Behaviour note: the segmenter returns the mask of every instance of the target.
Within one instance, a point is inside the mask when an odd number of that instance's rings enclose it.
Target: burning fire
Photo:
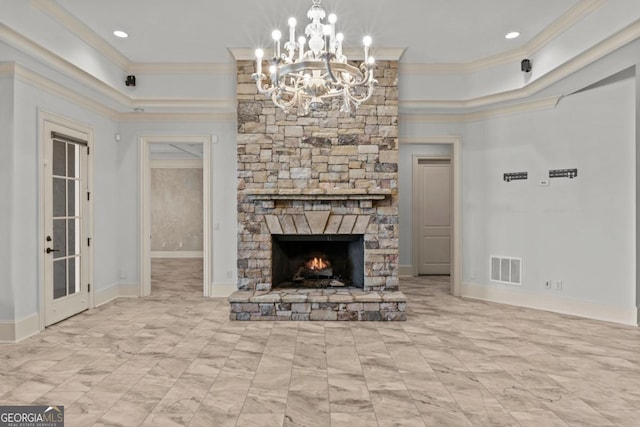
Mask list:
[[[314,258],[308,261],[307,261],[305,265],[307,269],[314,271],[319,271],[327,268],[330,266],[329,262],[321,258],[315,257]]]

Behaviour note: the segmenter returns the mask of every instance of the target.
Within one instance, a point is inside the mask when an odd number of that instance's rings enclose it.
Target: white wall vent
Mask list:
[[[491,281],[502,283],[517,285],[521,285],[522,263],[522,259],[519,258],[496,256],[490,256],[490,275]]]

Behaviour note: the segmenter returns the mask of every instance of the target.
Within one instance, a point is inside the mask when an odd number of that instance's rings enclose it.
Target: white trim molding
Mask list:
[[[414,269],[413,265],[399,265],[399,277],[413,277],[414,275]]]
[[[119,293],[119,284],[116,282],[105,288],[96,291],[94,295],[95,299],[95,306],[97,307],[108,303],[116,299],[120,296]]]
[[[525,292],[503,285],[484,285],[472,283],[464,283],[462,289],[462,297],[498,303],[559,313],[629,325],[637,326],[637,311],[636,307],[625,309],[592,302],[563,298],[556,294],[552,296]]]
[[[211,292],[209,296],[212,297],[221,297],[226,298],[230,296],[230,295],[238,290],[237,283],[213,283]]]
[[[16,321],[0,321],[0,343],[15,343],[38,333],[41,331],[39,324],[40,324],[39,315],[36,313]]]
[[[118,297],[121,298],[128,298],[139,297],[139,284],[127,284],[121,283],[119,284],[118,293],[119,291]]]
[[[203,159],[150,159],[150,166],[153,170],[155,168],[162,169],[203,169]]]
[[[173,112],[126,112],[126,113],[117,113],[117,120],[124,122],[166,122],[173,121],[188,122],[234,122],[237,120],[237,116],[235,112],[209,113],[195,113]]]
[[[203,251],[151,251],[151,258],[203,258]]]
[[[399,120],[406,123],[426,123],[435,122],[440,123],[461,122],[459,123],[478,121],[496,117],[541,110],[554,109],[563,96],[552,96],[539,99],[515,103],[505,106],[494,108],[489,108],[477,111],[462,113],[429,113],[421,114],[420,111],[439,109],[447,102],[443,101],[405,101],[400,103],[401,109],[403,114],[399,115]],[[446,110],[452,110],[449,104]]]

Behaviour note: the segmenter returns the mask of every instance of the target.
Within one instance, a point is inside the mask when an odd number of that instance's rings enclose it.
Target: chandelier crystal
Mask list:
[[[335,32],[336,14],[329,14],[326,25],[322,22],[326,15],[324,10],[320,5],[321,0],[312,0],[313,4],[306,15],[311,21],[304,30],[305,37],[301,36],[296,40],[295,33],[297,22],[295,18],[289,18],[289,40],[284,45],[284,52],[281,52],[281,34],[279,30],[273,30],[274,51],[268,71],[269,77],[262,72],[262,63],[265,55],[262,49],[256,49],[256,72],[251,76],[256,82],[258,92],[272,99],[273,103],[288,113],[294,106],[306,114],[310,111],[319,109],[330,99],[340,97],[342,101],[341,112],[350,112],[372,96],[377,81],[373,78],[374,58],[368,54],[372,41],[371,37],[365,36],[363,40],[364,50],[364,61],[357,67],[348,63],[343,51],[344,34]]]

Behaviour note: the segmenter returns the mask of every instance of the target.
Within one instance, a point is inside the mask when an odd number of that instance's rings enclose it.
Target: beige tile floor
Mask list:
[[[65,406],[66,426],[365,426],[640,426],[640,331],[635,328],[538,311],[450,297],[446,277],[401,280],[401,287],[410,300],[407,322],[229,322],[226,299],[202,299],[200,265],[189,260],[153,264],[153,292],[149,298],[118,300],[59,323],[18,344],[0,345],[0,404],[61,404]]]

